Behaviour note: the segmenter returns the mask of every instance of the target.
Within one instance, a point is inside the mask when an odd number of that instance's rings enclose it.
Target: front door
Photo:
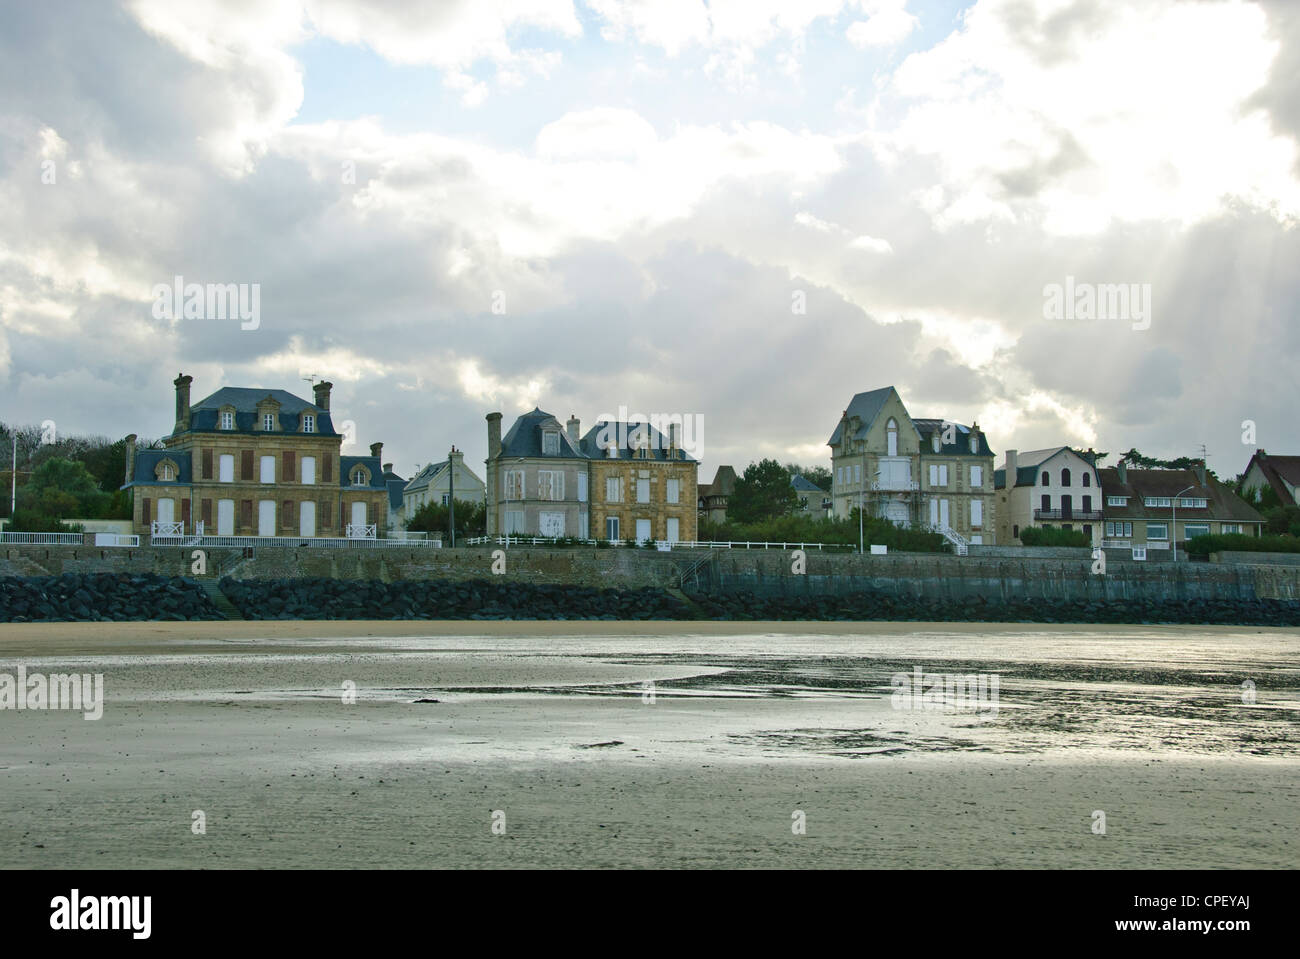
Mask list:
[[[275,535],[276,502],[272,500],[260,500],[259,504],[258,523],[258,535],[266,537]]]
[[[217,535],[224,536],[234,536],[234,501],[230,499],[220,499],[217,505]]]
[[[175,522],[174,516],[175,512],[175,503],[174,499],[168,498],[160,498],[157,502],[157,522],[160,524],[171,524]]]
[[[352,535],[355,537],[360,537],[364,535],[367,515],[366,504],[362,501],[357,501],[352,503],[351,510],[351,525],[353,526]]]
[[[652,538],[651,527],[651,521],[648,519],[636,519],[636,539],[639,544]]]
[[[619,539],[619,517],[606,517],[606,540],[615,541]]]
[[[315,536],[315,503],[312,501],[304,501],[299,505],[300,515],[300,536],[309,537]]]
[[[941,528],[947,528],[950,526],[949,519],[949,501],[942,498],[939,502],[939,524]]]
[[[1062,495],[1061,500],[1061,513],[1062,519],[1068,519],[1072,518],[1072,495]]]
[[[668,542],[676,544],[679,540],[679,519],[670,517],[666,522],[666,537]]]

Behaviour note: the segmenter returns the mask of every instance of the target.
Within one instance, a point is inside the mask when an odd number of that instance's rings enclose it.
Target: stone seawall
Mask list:
[[[763,595],[847,595],[870,587],[909,597],[954,601],[979,597],[993,603],[1020,599],[1081,600],[1300,599],[1300,567],[1198,563],[1109,563],[1106,576],[1091,574],[1092,559],[1029,559],[899,553],[877,556],[807,550],[805,575],[792,575],[792,552],[779,550],[681,550],[670,552],[624,549],[554,549],[518,547],[506,551],[503,581],[626,588],[683,586],[690,592],[723,593],[742,591]],[[118,548],[0,546],[0,575],[39,576],[68,573],[123,572],[204,578],[262,579],[325,578],[395,582],[406,580],[460,581],[493,578],[492,551],[484,548],[299,549],[280,547],[205,550],[206,572],[195,572],[189,547]]]

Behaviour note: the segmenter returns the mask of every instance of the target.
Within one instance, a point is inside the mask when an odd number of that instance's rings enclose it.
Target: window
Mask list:
[[[1168,540],[1168,524],[1162,523],[1149,523],[1146,524],[1146,532],[1148,540]]]
[[[675,504],[680,502],[680,480],[676,478],[669,478],[666,484],[666,503]]]
[[[842,466],[837,468],[837,483],[843,486],[844,480],[843,476],[844,470]]]
[[[668,542],[675,543],[680,540],[679,525],[679,520],[673,516],[666,519],[666,538]]]
[[[555,431],[544,431],[542,449],[544,455],[554,456],[559,455],[559,434]]]
[[[1132,522],[1107,522],[1105,525],[1105,535],[1108,537],[1127,538],[1132,536]]]
[[[1085,472],[1082,476],[1082,486],[1086,488],[1091,486],[1090,477],[1091,479],[1091,473]]]
[[[978,451],[978,440],[975,434],[971,434],[969,441],[969,449],[972,454],[976,454]]]
[[[225,483],[229,483],[233,482],[234,470],[234,458],[233,454],[222,454],[219,458],[219,481]]]
[[[1041,474],[1041,481],[1040,485],[1045,486],[1050,486],[1050,479],[1049,474],[1044,470]]]
[[[504,472],[504,499],[509,500],[524,500],[524,470],[514,470]]]
[[[450,497],[450,493],[442,493],[441,496],[441,505],[445,507],[449,505]]]
[[[983,489],[982,466],[976,465],[970,466],[970,486],[974,489]]]
[[[606,492],[605,496],[606,502],[622,502],[623,498],[622,491],[622,477],[607,477],[606,482]]]
[[[619,517],[606,517],[606,540],[619,540]]]
[[[227,411],[223,411],[220,415],[220,428],[223,430],[232,430],[234,427],[234,416],[233,412]]]
[[[518,535],[525,532],[524,511],[506,511],[506,529],[505,531],[507,535]]]
[[[650,483],[648,478],[637,478],[636,483],[637,503],[650,503]]]
[[[1207,499],[1195,497],[1183,497],[1179,499],[1178,504],[1180,508],[1207,508]]]
[[[1063,487],[1067,487],[1071,486],[1071,471],[1067,468],[1061,470],[1061,484]]]
[[[586,473],[579,473],[577,477],[578,487],[577,493],[579,502],[587,502],[588,496],[588,477]]]
[[[1013,538],[1019,538],[1019,529],[1018,524],[1013,524]]]
[[[302,431],[305,433],[311,433],[315,432],[315,419],[313,414],[304,414],[303,419]]]
[[[1082,510],[1085,512],[1091,512],[1092,508],[1092,499],[1090,495],[1084,495],[1082,498]]]
[[[860,485],[861,481],[861,464],[854,464],[854,482]]]
[[[274,414],[270,413],[264,413],[262,419],[262,429],[265,431],[270,431],[274,430],[275,420]]]
[[[939,453],[941,450],[942,442],[940,433],[936,431],[936,432],[932,434],[932,448],[935,453]]]
[[[1210,528],[1208,524],[1193,524],[1189,523],[1184,525],[1184,540],[1190,540],[1198,536],[1202,536],[1209,535]]]
[[[175,479],[174,470],[173,466],[169,463],[164,463],[159,468],[158,479],[162,481],[170,481]]]
[[[610,459],[618,458],[619,454],[619,450],[612,440],[606,448],[607,458],[612,458]]]
[[[559,471],[538,470],[538,498],[542,500],[555,501],[564,500],[564,473]]]
[[[929,468],[930,474],[930,485],[944,487],[948,486],[948,468],[946,464],[940,465],[931,464]]]
[[[1170,508],[1173,500],[1169,497],[1145,497],[1144,502],[1145,506],[1150,507],[1157,508],[1161,507],[1166,508]]]
[[[358,466],[353,469],[350,478],[350,484],[353,486],[367,486],[369,483],[369,473],[364,467]]]
[[[1050,494],[1042,494],[1041,499],[1041,509],[1045,511],[1050,511],[1051,498]]]
[[[1242,533],[1242,524],[1235,524],[1223,523],[1221,526],[1221,532],[1225,534],[1238,534]]]
[[[302,460],[302,473],[301,482],[306,485],[314,485],[316,481],[315,478],[315,468],[316,462],[315,457],[305,456]]]
[[[1128,496],[1108,496],[1106,500],[1106,505],[1109,507],[1127,507]]]
[[[887,455],[893,457],[898,455],[898,429],[896,421],[892,418],[888,421],[887,428]]]
[[[272,455],[264,455],[260,457],[260,482],[264,484],[273,484],[275,481],[275,457]]]
[[[976,499],[971,501],[971,526],[976,527],[981,526],[983,518],[983,505],[981,500]]]

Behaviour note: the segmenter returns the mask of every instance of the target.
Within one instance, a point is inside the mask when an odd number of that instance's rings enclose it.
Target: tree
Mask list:
[[[787,463],[785,468],[791,479],[800,475],[829,494],[832,486],[832,474],[830,468],[825,466],[803,467],[795,463]]]
[[[19,492],[19,508],[14,520],[14,529],[41,530],[60,520],[71,517],[90,518],[102,516],[112,507],[113,497],[100,489],[94,478],[83,464],[61,457],[46,460],[34,470],[31,477]]]
[[[434,502],[427,502],[416,511],[406,524],[406,530],[444,534],[448,532],[448,507]],[[486,528],[486,505],[482,502],[469,502],[456,499],[455,520],[457,536],[470,536],[484,533]]]
[[[763,459],[757,464],[751,463],[737,480],[727,504],[728,520],[740,523],[752,523],[788,515],[797,508],[798,500],[796,492],[790,484],[790,476],[785,467],[773,459]]]

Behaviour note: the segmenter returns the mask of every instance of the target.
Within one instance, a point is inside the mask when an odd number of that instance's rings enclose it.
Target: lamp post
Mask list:
[[[455,455],[456,450],[453,444],[449,453],[448,476],[449,491],[448,498],[450,546],[454,549],[455,543],[454,480]]]
[[[865,442],[862,449],[862,473],[859,485],[859,524],[860,542],[859,551],[861,555],[865,552],[864,535],[864,491],[867,474],[866,447],[865,449]]]
[[[1196,488],[1195,486],[1189,486],[1174,496],[1171,501],[1172,519],[1172,526],[1170,535],[1171,539],[1171,546],[1173,553],[1173,562],[1177,563],[1176,514],[1177,499],[1184,493]]]

